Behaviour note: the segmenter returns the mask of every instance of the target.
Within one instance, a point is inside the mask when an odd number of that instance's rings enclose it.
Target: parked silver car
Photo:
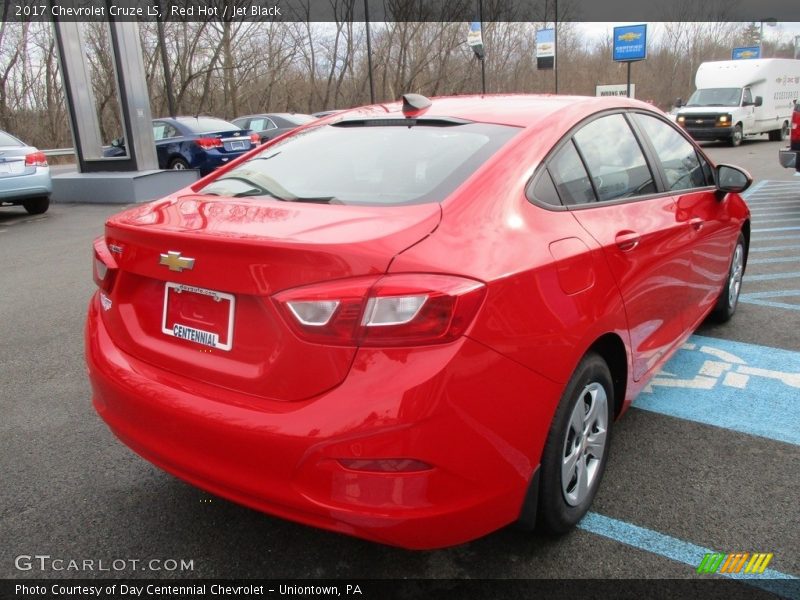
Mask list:
[[[28,145],[4,131],[0,131],[0,205],[22,205],[29,214],[40,214],[47,211],[52,188],[50,172],[46,156],[36,148]]]

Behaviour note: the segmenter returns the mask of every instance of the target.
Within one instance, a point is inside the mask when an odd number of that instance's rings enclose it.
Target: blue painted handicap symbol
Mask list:
[[[633,404],[637,408],[793,444],[800,446],[800,352],[796,352],[700,336],[693,336],[649,383]]]

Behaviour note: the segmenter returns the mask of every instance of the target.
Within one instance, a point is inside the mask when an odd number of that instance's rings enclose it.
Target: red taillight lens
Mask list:
[[[291,328],[302,338],[309,341],[336,345],[371,346],[401,346],[435,344],[453,341],[464,334],[473,320],[485,296],[485,285],[478,281],[449,275],[423,274],[399,274],[380,277],[363,277],[308,286],[279,293],[275,298]]]
[[[97,286],[102,290],[106,292],[110,292],[113,286],[117,271],[117,264],[110,252],[103,237],[99,237],[94,242],[93,278]]]
[[[46,155],[42,152],[38,151],[33,153],[32,153],[25,156],[25,166],[48,166]]]
[[[430,464],[414,459],[385,459],[339,459],[338,461],[344,468],[357,471],[363,471],[385,473],[410,473],[430,470],[433,468]]]
[[[790,141],[794,143],[796,142],[800,142],[800,110],[795,110],[792,114],[792,119],[790,137]]]
[[[260,144],[261,140],[259,134],[257,133],[251,133],[250,135],[250,139],[252,143],[252,144],[256,145]]]
[[[202,149],[206,150],[215,148],[219,148],[223,147],[223,143],[220,138],[207,137],[203,137],[195,140],[195,141]]]

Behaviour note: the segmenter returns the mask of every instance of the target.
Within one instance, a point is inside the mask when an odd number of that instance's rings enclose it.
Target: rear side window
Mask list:
[[[0,146],[13,146],[17,147],[24,146],[21,142],[12,136],[4,132],[0,131]]]
[[[275,124],[269,119],[265,118],[253,118],[250,122],[250,129],[257,131],[262,131],[277,128]]]
[[[201,193],[242,197],[271,197],[283,200],[339,204],[394,205],[442,201],[504,144],[518,132],[520,128],[490,124],[471,123],[433,126],[420,123],[410,126],[408,120],[397,120],[396,124],[377,123],[366,121],[345,126],[327,125],[310,129],[271,146],[202,188]]]
[[[581,160],[573,143],[569,141],[557,152],[551,160],[548,168],[563,204],[568,205],[582,204],[596,201],[594,190]]]
[[[666,177],[667,188],[671,191],[677,191],[706,186],[707,177],[694,146],[672,127],[656,118],[638,113],[633,116],[650,139]],[[705,167],[710,170],[706,162]]]
[[[547,169],[544,169],[536,181],[533,188],[532,193],[534,199],[546,204],[554,206],[561,206],[561,202],[552,178]]]
[[[634,134],[623,115],[615,114],[593,120],[574,134],[574,140],[585,162],[597,193],[598,201],[608,201],[639,196],[654,193],[656,190],[652,174]]]

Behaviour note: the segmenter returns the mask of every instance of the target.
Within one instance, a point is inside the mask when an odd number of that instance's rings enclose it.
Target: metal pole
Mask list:
[[[631,96],[631,61],[627,61],[627,97],[630,98]]]
[[[554,2],[554,66],[555,94],[558,94],[558,35],[557,31],[558,17],[558,1],[556,0]]]
[[[759,45],[759,58],[763,58],[763,32],[764,22],[763,19],[760,23]]]
[[[484,42],[484,56],[480,58],[481,68],[482,92],[485,96],[486,92],[485,69],[485,50],[486,46]],[[482,40],[483,42],[483,13],[482,8],[483,4],[483,0],[479,0],[479,17]]]
[[[176,117],[176,111],[171,73],[166,48],[163,21],[159,17],[157,20],[157,33],[159,41],[160,51],[165,83],[165,91],[167,98],[168,109],[170,117]]]
[[[371,104],[375,104],[375,94],[373,76],[373,69],[371,51],[371,45],[370,26],[368,4],[368,0],[364,0],[366,36],[368,59],[368,67],[370,91],[370,100]]]

